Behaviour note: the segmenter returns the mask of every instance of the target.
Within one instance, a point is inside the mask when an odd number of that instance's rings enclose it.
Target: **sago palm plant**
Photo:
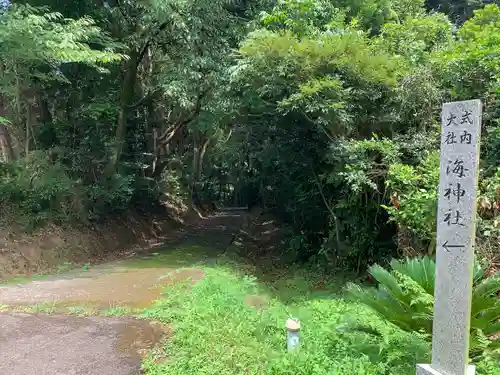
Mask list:
[[[374,265],[368,270],[375,280],[379,283],[377,287],[367,288],[351,283],[347,287],[348,295],[355,300],[371,308],[388,321],[406,331],[427,334],[430,340],[432,332],[435,274],[435,262],[427,256],[420,259],[408,259],[403,262],[392,260],[390,272],[379,265]],[[474,265],[471,325],[470,358],[479,357],[486,350],[500,350],[500,339],[497,335],[500,331],[500,299],[496,296],[500,289],[500,279],[497,275],[486,278],[484,269],[478,263]]]

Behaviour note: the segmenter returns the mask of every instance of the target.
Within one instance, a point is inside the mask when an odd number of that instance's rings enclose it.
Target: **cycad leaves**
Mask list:
[[[407,310],[403,309],[401,304],[397,303],[386,291],[378,290],[371,288],[367,289],[351,283],[348,286],[349,294],[356,300],[370,307],[382,316],[386,317],[391,322],[397,325],[401,325],[404,330],[411,331],[411,322],[407,313]]]
[[[406,296],[403,290],[399,284],[397,279],[386,270],[379,265],[375,265],[370,268],[370,273],[379,283],[379,289],[384,290],[392,297],[394,298],[396,302],[403,304],[409,304],[409,301],[406,301]]]
[[[472,314],[471,327],[474,329],[480,329],[487,335],[491,335],[500,331],[500,301],[496,296],[500,289],[500,277],[491,277],[484,280],[473,289],[472,304]]]
[[[420,259],[407,259],[404,263],[396,260],[391,261],[391,267],[395,270],[409,277],[419,284],[426,292],[432,296],[434,295],[435,273],[435,264],[430,257],[426,256]]]
[[[388,271],[377,265],[370,267],[369,272],[379,283],[377,288],[362,288],[351,283],[348,287],[348,294],[357,301],[371,307],[390,322],[398,326],[405,331],[416,331],[431,334],[432,329],[435,275],[435,262],[427,256],[420,259],[408,259],[403,262],[395,260],[391,262],[392,271]],[[474,266],[474,285],[472,299],[471,336],[470,349],[471,358],[479,355],[486,349],[492,349],[500,346],[499,339],[491,340],[491,336],[500,332],[500,300],[496,297],[500,289],[500,277],[491,277],[483,280],[484,270],[477,262]]]
[[[416,282],[408,276],[402,273],[395,271],[391,273],[377,265],[370,267],[370,273],[379,283],[378,289],[372,288],[367,288],[363,289],[357,285],[351,284],[348,287],[349,294],[358,301],[372,308],[391,322],[396,325],[407,331],[416,331],[430,333],[432,326],[432,314],[433,298]]]

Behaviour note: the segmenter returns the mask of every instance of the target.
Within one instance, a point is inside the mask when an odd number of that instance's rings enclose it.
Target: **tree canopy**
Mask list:
[[[500,234],[500,46],[500,8],[494,1],[352,0],[209,1],[157,0],[76,1],[27,0],[0,3],[0,200],[5,218],[33,229],[49,223],[87,223],[132,210],[149,212],[168,198],[187,199],[199,207],[211,201],[223,205],[261,204],[280,218],[290,229],[290,248],[297,260],[316,260],[330,266],[357,269],[398,254],[431,254],[434,250],[437,181],[439,177],[439,118],[441,102],[477,98],[484,102],[478,237],[482,255],[492,263],[497,259]]]

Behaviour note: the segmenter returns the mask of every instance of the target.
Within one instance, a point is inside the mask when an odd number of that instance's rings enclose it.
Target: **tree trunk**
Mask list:
[[[193,187],[197,179],[198,171],[197,173],[198,165],[199,165],[198,160],[200,155],[199,144],[198,135],[197,137],[196,131],[193,135],[193,158],[192,162],[191,179],[191,187]]]
[[[203,170],[203,165],[204,159],[210,143],[210,138],[208,138],[204,143],[202,147],[198,158],[197,172],[196,179],[198,183],[201,179],[202,174]]]
[[[117,124],[111,160],[108,165],[104,174],[107,177],[111,176],[115,171],[121,155],[125,141],[127,126],[127,119],[133,102],[137,77],[139,59],[139,55],[137,51],[130,52],[130,57],[125,66],[125,73],[122,85],[122,89],[120,99],[121,108],[120,108],[117,119]]]
[[[210,143],[210,137],[203,141],[204,134],[200,133],[202,132],[195,131],[193,135],[193,159],[192,170],[191,185],[192,201],[194,205],[200,207],[201,205],[201,199],[199,195],[199,186],[202,175],[203,169],[203,163],[206,152]]]
[[[42,96],[41,92],[42,88],[38,88],[36,95],[36,102],[39,109],[39,121],[43,124],[52,122],[52,114],[49,107],[49,103]]]
[[[198,171],[197,171],[199,164],[200,151],[198,135],[194,131],[193,138],[193,155],[191,175],[190,181],[191,199],[193,206],[201,208],[201,199],[200,199],[197,187],[197,182]]]
[[[10,162],[14,160],[15,156],[14,151],[12,145],[12,141],[8,130],[6,126],[5,125],[0,123],[0,146],[5,162]]]
[[[30,142],[31,134],[30,132],[32,124],[31,125],[32,118],[32,114],[31,109],[29,105],[27,105],[26,125],[25,128],[25,157],[27,158],[29,154],[30,148]]]

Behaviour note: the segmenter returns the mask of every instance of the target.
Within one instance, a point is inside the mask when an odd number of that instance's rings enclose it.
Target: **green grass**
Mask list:
[[[72,315],[83,316],[90,316],[95,315],[99,312],[95,309],[90,307],[82,306],[69,306],[71,307],[67,307],[67,312]]]
[[[125,306],[113,306],[103,311],[103,315],[106,316],[128,316],[133,315],[134,311],[132,308]]]
[[[165,290],[168,298],[156,302],[154,306],[146,310],[140,317],[158,320],[171,325],[174,330],[173,336],[167,341],[160,356],[167,361],[159,361],[152,355],[144,361],[143,366],[148,375],[168,375],[203,374],[232,375],[240,374],[349,375],[414,375],[416,358],[405,346],[417,339],[416,346],[428,348],[419,338],[402,332],[380,320],[364,307],[345,301],[337,294],[338,286],[330,285],[331,289],[317,291],[311,286],[316,284],[305,272],[297,272],[266,284],[260,283],[254,278],[236,271],[234,267],[220,265],[205,268],[206,276],[202,281],[192,286],[187,283],[179,283]],[[351,317],[365,320],[377,325],[384,334],[383,340],[374,340],[373,336],[364,334],[345,334],[339,329]],[[293,353],[287,353],[285,322],[288,317],[299,318],[302,325],[300,349]]]
[[[56,302],[43,302],[41,303],[29,306],[21,306],[14,308],[14,310],[18,310],[29,313],[37,313],[52,314],[56,312],[57,304]]]
[[[24,284],[28,283],[32,281],[41,280],[45,279],[51,275],[48,274],[34,274],[36,275],[24,276],[15,276],[8,279],[4,281],[0,281],[0,285]]]

